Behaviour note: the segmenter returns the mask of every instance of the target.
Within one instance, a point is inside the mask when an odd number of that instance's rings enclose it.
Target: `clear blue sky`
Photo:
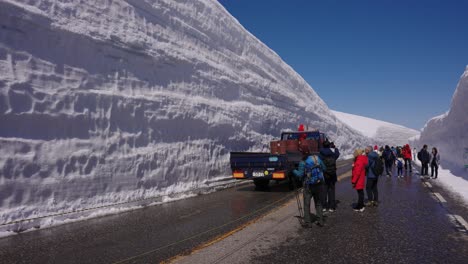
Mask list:
[[[428,119],[449,109],[452,96],[460,77],[468,63],[468,1],[460,0],[419,1],[409,0],[341,0],[218,0],[222,5],[248,30],[278,54],[306,80],[328,105],[331,109],[366,116],[407,126],[411,128],[420,129]]]

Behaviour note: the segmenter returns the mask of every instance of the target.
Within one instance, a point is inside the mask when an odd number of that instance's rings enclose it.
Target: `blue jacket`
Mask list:
[[[375,164],[375,160],[379,158],[379,156],[374,150],[367,155],[368,157],[368,163],[366,166],[367,178],[372,179],[373,179],[377,178],[376,174],[375,176],[371,168],[373,168],[374,164]]]
[[[298,165],[298,168],[294,170],[293,171],[294,176],[302,180],[302,179],[305,175],[305,161],[300,161]],[[326,167],[321,159],[317,155],[317,159],[323,172],[326,168]],[[310,156],[305,160],[310,160],[313,158]]]

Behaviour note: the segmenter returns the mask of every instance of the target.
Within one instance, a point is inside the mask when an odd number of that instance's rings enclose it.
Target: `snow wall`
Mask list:
[[[468,180],[468,169],[466,168],[468,164],[468,65],[461,77],[453,96],[449,111],[442,115],[433,118],[427,122],[421,133],[419,140],[414,141],[418,147],[418,151],[424,144],[428,144],[428,150],[431,151],[432,147],[436,147],[440,154],[442,167],[450,170],[452,174],[463,177],[466,180]]]
[[[216,0],[101,0],[89,1],[67,0],[0,0],[0,223],[137,200],[193,189],[207,182],[230,175],[229,151],[268,151],[270,139],[278,137],[282,130],[295,129],[300,122],[327,132],[344,154],[350,154],[352,149],[366,145],[368,140],[336,119],[327,106],[308,84],[275,53],[248,32]]]

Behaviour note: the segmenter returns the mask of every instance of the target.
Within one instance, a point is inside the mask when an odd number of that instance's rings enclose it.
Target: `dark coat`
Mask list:
[[[367,178],[374,179],[378,177],[373,173],[372,168],[374,167],[375,161],[375,160],[380,158],[376,152],[374,151],[373,151],[369,153],[367,157],[368,157],[368,163],[366,167],[367,177]]]
[[[321,160],[325,162],[328,169],[324,171],[325,181],[327,184],[330,183],[335,183],[337,180],[336,165],[336,161],[338,158],[340,154],[337,148],[333,150],[330,148],[321,148],[319,157],[320,156]],[[328,164],[328,160],[330,163],[332,164]]]
[[[423,147],[420,152],[420,156],[418,154],[418,158],[420,157],[420,161],[423,163],[429,163],[430,161],[431,156],[429,152],[428,152],[426,148],[425,150]]]

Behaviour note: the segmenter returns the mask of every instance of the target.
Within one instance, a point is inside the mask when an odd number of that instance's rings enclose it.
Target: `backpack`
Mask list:
[[[422,152],[421,154],[422,151],[422,150],[418,152],[417,155],[418,160],[421,161],[422,159]]]
[[[397,163],[398,168],[402,168],[403,166],[403,164],[401,160],[399,159],[398,158]]]
[[[391,150],[387,150],[384,152],[385,156],[384,155],[385,160],[389,161],[393,159],[393,152]]]
[[[318,161],[318,157],[316,155],[312,155],[306,160],[305,165],[305,175],[306,175],[304,183],[306,185],[314,185],[319,183],[324,180],[322,171],[320,165]]]
[[[380,158],[376,158],[374,161],[374,164],[372,168],[371,168],[373,173],[375,176],[379,176],[383,174],[384,170],[384,166],[382,160]]]
[[[332,175],[334,175],[336,172],[336,161],[334,157],[332,156],[328,156],[323,158],[323,161],[326,167],[326,169],[324,172],[324,176],[326,179],[330,179]]]

